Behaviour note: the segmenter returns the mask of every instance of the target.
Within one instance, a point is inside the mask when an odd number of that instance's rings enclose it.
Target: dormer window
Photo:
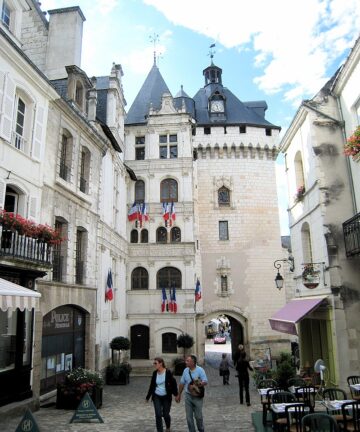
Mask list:
[[[9,29],[10,29],[10,24],[11,10],[9,5],[6,0],[3,0],[2,8],[1,13],[1,20],[4,25]]]
[[[78,81],[76,84],[75,101],[78,106],[82,109],[83,109],[83,102],[84,92],[83,85]]]

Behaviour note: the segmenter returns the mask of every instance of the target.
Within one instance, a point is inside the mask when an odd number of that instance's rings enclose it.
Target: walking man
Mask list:
[[[178,396],[175,397],[176,402],[180,402],[183,390],[185,389],[185,407],[187,423],[189,432],[196,432],[194,420],[195,419],[198,432],[204,432],[203,417],[202,410],[203,404],[204,388],[208,382],[204,369],[197,365],[197,359],[195,355],[191,355],[186,358],[185,362],[187,367],[185,368],[180,380]]]

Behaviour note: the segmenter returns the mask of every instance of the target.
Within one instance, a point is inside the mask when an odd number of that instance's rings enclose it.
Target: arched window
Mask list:
[[[163,333],[162,336],[162,352],[165,353],[177,353],[177,336],[175,333],[169,332],[167,333]]]
[[[146,229],[142,229],[140,236],[140,239],[141,243],[148,243],[148,230]]]
[[[134,228],[131,232],[130,238],[130,242],[133,243],[138,243],[138,231],[135,229]]]
[[[173,227],[171,230],[171,242],[181,242],[181,231],[179,227]]]
[[[146,269],[142,267],[138,267],[133,270],[131,278],[131,289],[134,290],[147,290],[148,288],[148,273]]]
[[[174,287],[177,289],[181,289],[182,285],[182,283],[181,272],[177,269],[173,267],[167,267],[160,269],[157,274],[157,289],[162,289],[163,287],[167,288],[170,287]]]
[[[294,163],[295,173],[295,177],[297,191],[300,188],[305,186],[304,174],[303,167],[302,156],[300,151],[298,151],[295,156]]]
[[[302,225],[301,232],[302,245],[303,257],[304,263],[311,263],[313,260],[312,252],[311,237],[309,224],[306,222]]]
[[[143,180],[137,180],[135,184],[135,201],[138,203],[143,203],[145,200],[145,184]]]
[[[177,202],[178,200],[178,185],[176,180],[172,179],[166,179],[161,182],[160,187],[160,196],[161,202],[172,202],[170,201]]]
[[[167,232],[166,228],[162,227],[159,227],[156,232],[156,242],[159,243],[166,243],[167,241]]]
[[[218,190],[218,202],[219,206],[230,206],[230,193],[229,189],[224,186]]]

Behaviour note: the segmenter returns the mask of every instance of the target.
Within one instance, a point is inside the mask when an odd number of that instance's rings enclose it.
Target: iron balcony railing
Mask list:
[[[360,212],[358,214],[343,223],[343,228],[345,247],[347,257],[355,256],[360,254]]]
[[[34,239],[18,233],[18,232],[2,228],[0,228],[0,257],[8,257],[20,259],[41,264],[50,265],[52,264],[52,245],[40,239]]]
[[[70,170],[68,166],[65,163],[61,162],[60,165],[60,171],[59,173],[60,177],[66,181],[69,181],[69,176]]]
[[[12,142],[13,144],[18,150],[25,151],[26,141],[23,136],[14,131],[13,130],[12,137]]]
[[[86,193],[87,185],[87,181],[84,177],[80,177],[80,191],[84,193]]]

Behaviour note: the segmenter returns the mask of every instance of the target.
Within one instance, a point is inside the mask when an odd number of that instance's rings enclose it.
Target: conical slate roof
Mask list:
[[[129,110],[125,122],[126,125],[135,124],[145,124],[147,121],[146,117],[148,116],[150,105],[152,103],[153,108],[158,111],[161,107],[161,100],[164,93],[171,93],[166,84],[156,64],[154,63],[146,79]]]

